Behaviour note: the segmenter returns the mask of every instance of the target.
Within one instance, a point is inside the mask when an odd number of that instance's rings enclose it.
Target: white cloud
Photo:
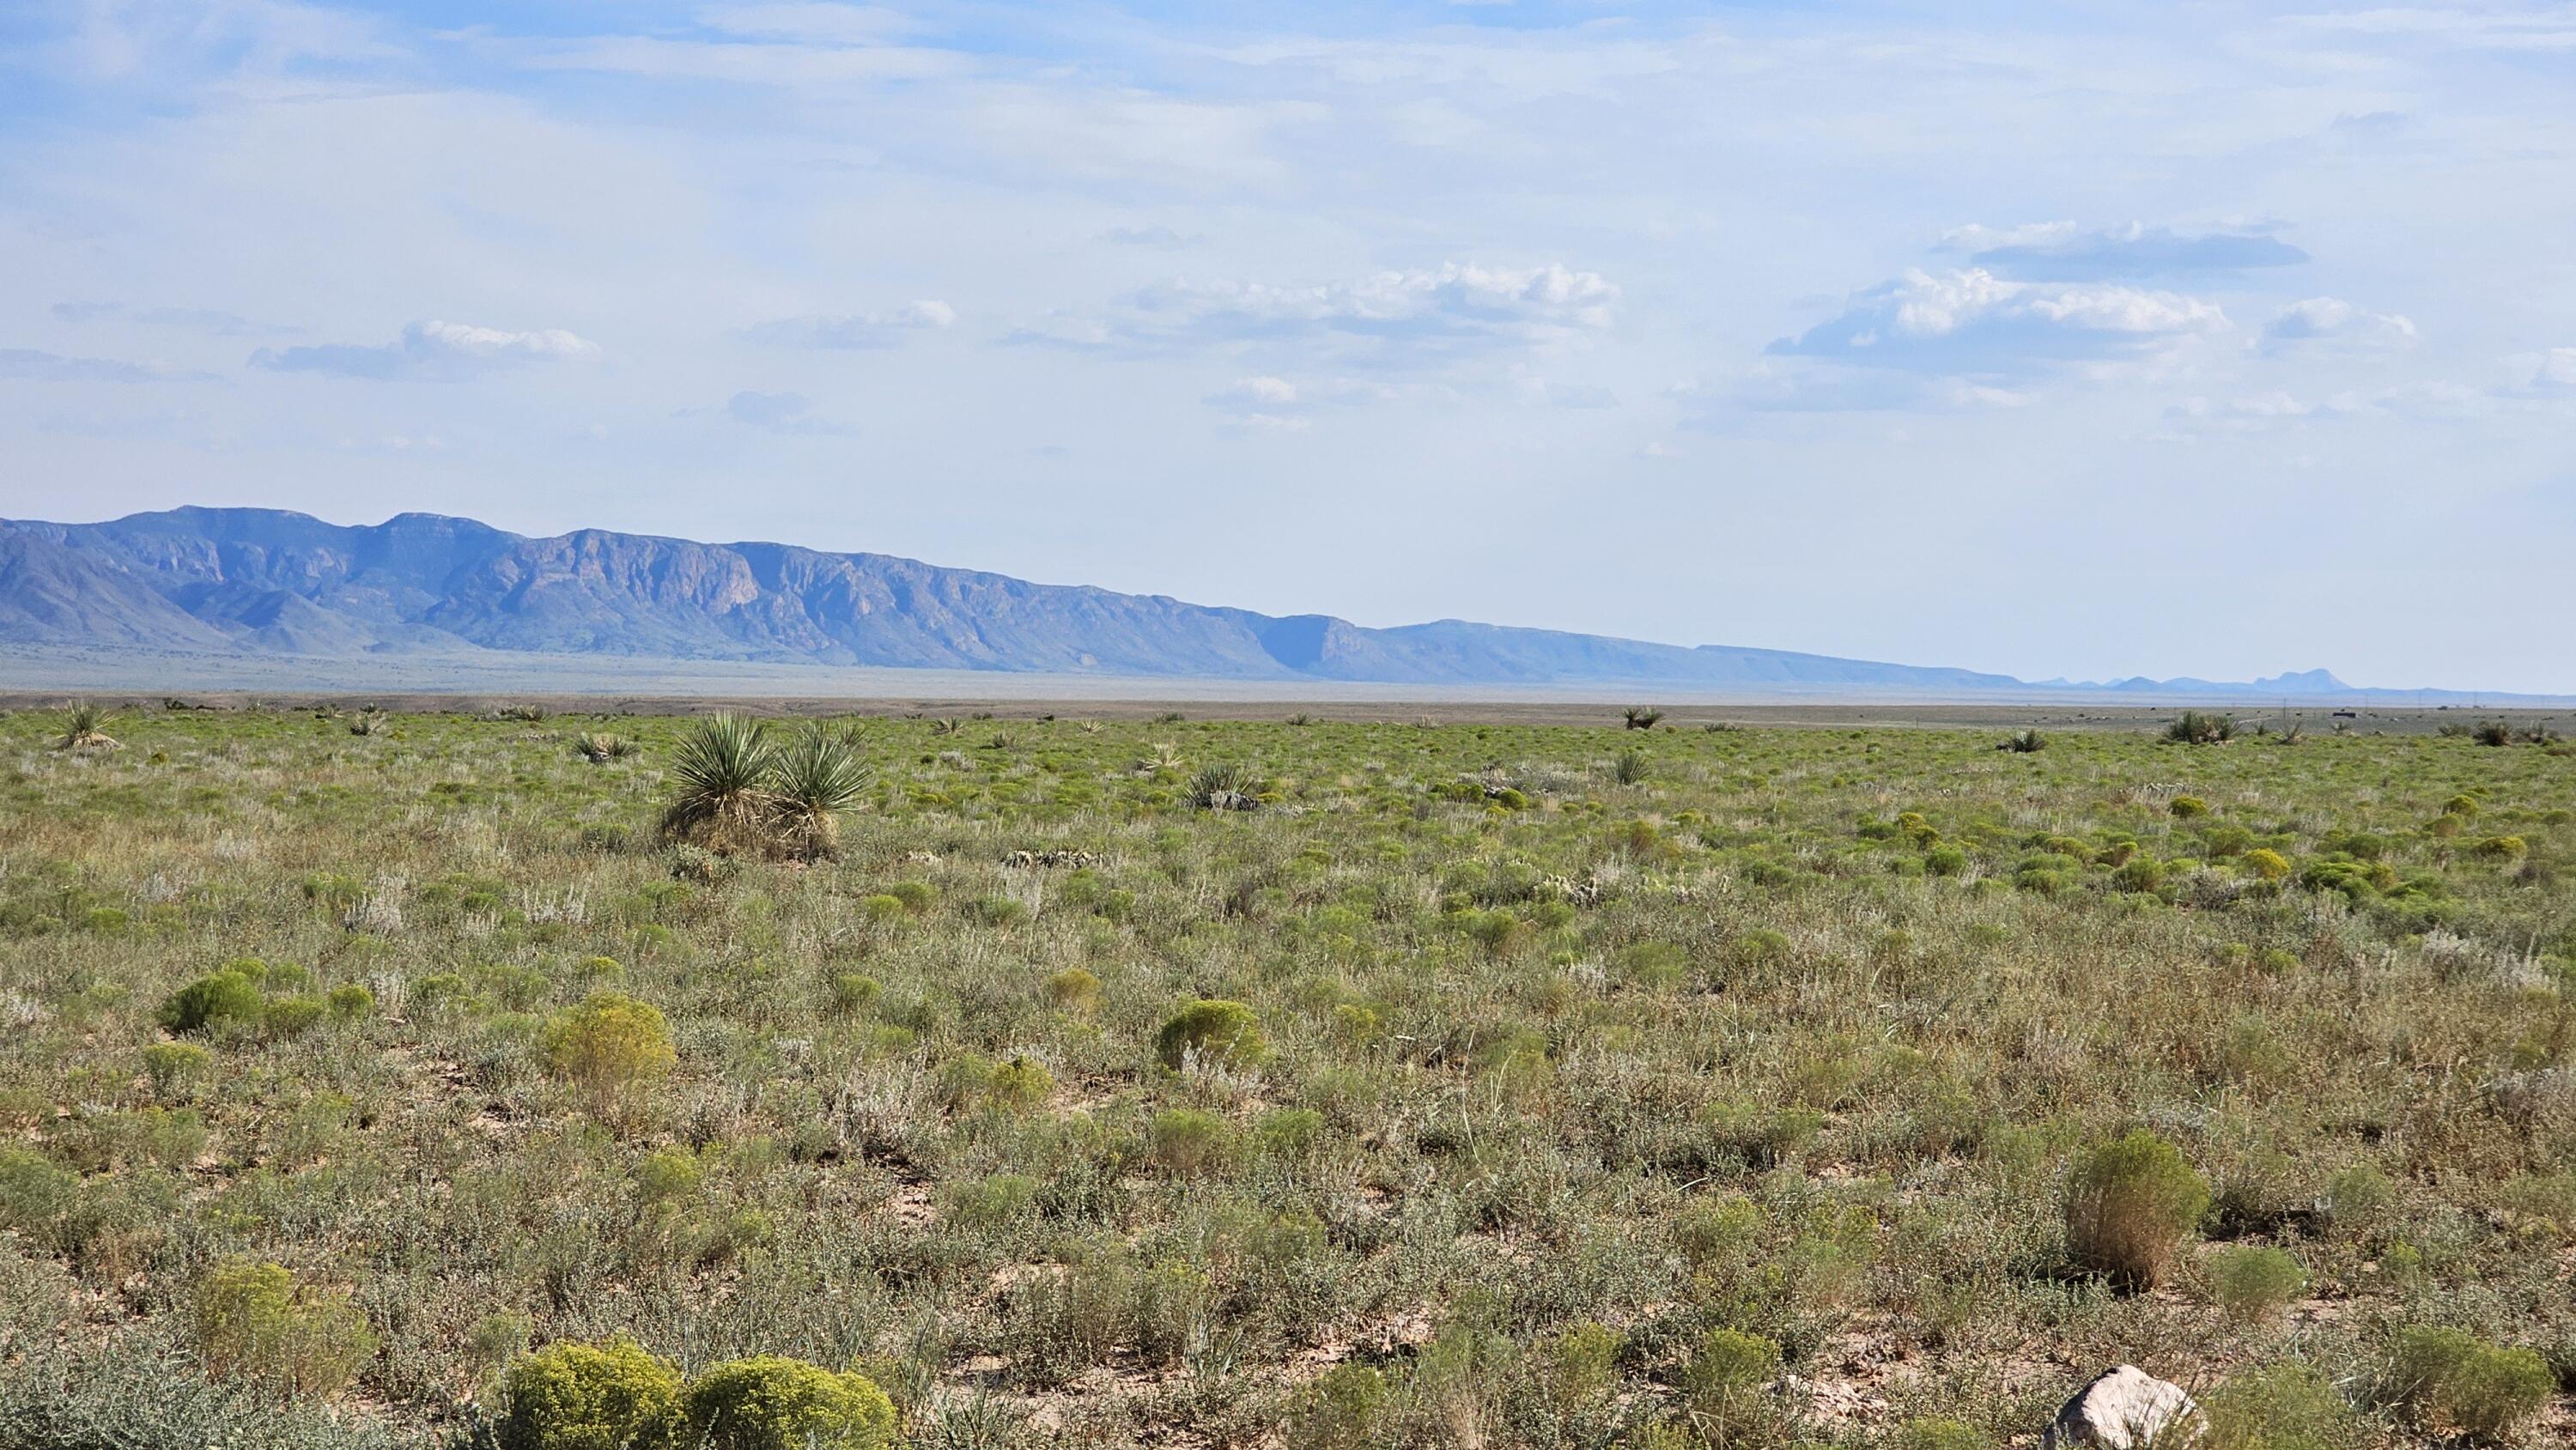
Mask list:
[[[2559,347],[2550,350],[2541,356],[2531,377],[2531,385],[2534,389],[2555,391],[2560,390],[2576,391],[2576,347]]]
[[[596,361],[604,354],[599,345],[564,329],[516,331],[435,320],[410,323],[395,341],[382,345],[334,344],[258,350],[249,360],[251,366],[271,370],[381,380],[415,376],[461,377],[512,364]]]
[[[2323,345],[2356,349],[2408,347],[2418,339],[2414,324],[2403,315],[2371,313],[2335,297],[2315,297],[2289,304],[2264,326],[2261,340],[2265,349],[2277,352],[2303,345]]]
[[[1942,237],[1944,249],[1968,252],[1972,263],[2013,277],[2066,281],[2153,277],[2192,273],[2233,272],[2293,265],[2309,260],[2306,252],[2257,228],[2243,228],[2192,233],[2134,222],[2118,228],[2087,230],[2072,222],[2063,221],[1997,228],[1974,224],[1952,229]]]
[[[744,334],[755,341],[774,345],[853,350],[892,347],[912,335],[954,326],[958,313],[947,303],[924,298],[891,310],[836,317],[814,316],[773,320],[754,325]]]
[[[1059,315],[1018,330],[1013,340],[1087,348],[1155,351],[1202,345],[1313,340],[1396,349],[1470,349],[1528,345],[1609,328],[1621,290],[1598,273],[1553,264],[1517,269],[1453,262],[1437,268],[1381,272],[1355,281],[1286,286],[1254,281],[1173,280],[1144,289],[1105,316]]]
[[[2135,358],[2192,336],[2223,331],[2231,325],[2219,305],[2189,296],[2122,285],[2041,284],[2007,280],[1973,267],[1936,275],[1912,268],[1902,277],[1855,295],[1843,313],[1793,338],[1779,339],[1766,350],[1772,356],[1809,358],[1860,366],[1972,377],[2008,377],[2042,372],[2074,364]]]

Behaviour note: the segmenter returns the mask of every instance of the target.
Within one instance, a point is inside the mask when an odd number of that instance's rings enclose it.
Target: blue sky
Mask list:
[[[0,28],[0,515],[88,519],[194,501],[278,505],[350,522],[430,508],[539,533],[583,526],[809,543],[1380,625],[1445,616],[2066,676],[2249,676],[2323,664],[2360,683],[2576,692],[2576,632],[2561,624],[2576,534],[2576,4],[2347,8],[2306,5],[941,4],[18,0]]]

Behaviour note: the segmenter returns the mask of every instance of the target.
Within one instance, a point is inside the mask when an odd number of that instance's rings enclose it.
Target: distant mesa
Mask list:
[[[281,510],[190,507],[91,524],[0,521],[0,647],[316,662],[416,655],[451,660],[492,652],[614,659],[854,666],[1232,681],[1663,690],[1678,694],[1995,701],[2153,697],[2260,700],[2329,696],[2341,703],[2441,703],[2468,695],[2354,689],[2319,668],[2241,684],[2194,679],[2032,683],[2002,675],[1727,645],[1683,646],[1454,620],[1372,629],[1319,613],[1280,617],[1080,586],[1049,585],[874,553],[837,554],[772,543],[719,544],[598,530],[534,539],[461,518],[407,512],[375,526],[342,526]]]

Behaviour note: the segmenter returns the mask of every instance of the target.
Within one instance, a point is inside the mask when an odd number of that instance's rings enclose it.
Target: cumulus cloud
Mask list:
[[[460,377],[514,364],[594,361],[603,355],[599,345],[562,329],[515,331],[433,320],[409,324],[395,341],[381,345],[331,344],[259,350],[249,358],[250,365],[269,370],[379,380],[418,376]]]
[[[891,347],[916,334],[954,326],[958,316],[953,308],[943,301],[923,299],[889,310],[836,317],[812,316],[760,322],[745,331],[752,341],[781,346],[855,350]]]
[[[1970,263],[2012,277],[2037,280],[2077,281],[2239,271],[2294,265],[2309,260],[2306,252],[2258,229],[2187,233],[2133,222],[2122,228],[2087,230],[2070,221],[1999,228],[1970,224],[1944,234],[1944,249],[1969,253]]]
[[[2041,284],[2004,279],[1978,267],[1935,275],[1911,268],[1903,277],[1854,295],[1844,312],[1794,338],[1779,339],[1766,350],[1772,356],[1812,358],[1857,366],[1975,377],[2011,377],[2065,365],[2135,358],[2193,335],[2221,331],[2230,325],[2218,305],[2188,296],[2121,285]]]
[[[1519,345],[1607,329],[1619,298],[1619,287],[1597,273],[1552,264],[1518,269],[1451,263],[1437,268],[1382,272],[1356,281],[1287,286],[1255,281],[1175,280],[1145,289],[1106,315],[1060,315],[1015,331],[1011,340],[1088,349],[1165,350],[1195,345],[1306,339],[1362,340],[1391,346],[1456,347]]]
[[[31,349],[0,349],[0,378],[33,381],[135,383],[218,380],[214,374],[118,360],[67,356]]]
[[[2284,308],[2262,330],[2262,344],[2267,351],[2280,352],[2307,344],[2357,349],[2390,348],[2412,345],[2418,335],[2412,321],[2401,315],[2371,313],[2339,298],[2320,297],[2301,300]]]

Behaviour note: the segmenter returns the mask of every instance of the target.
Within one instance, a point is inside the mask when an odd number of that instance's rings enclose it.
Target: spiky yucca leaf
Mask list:
[[[57,748],[67,750],[119,748],[117,742],[106,734],[104,728],[110,714],[102,707],[86,700],[71,702],[66,710],[63,723],[65,729],[57,742]]]
[[[679,790],[662,817],[662,831],[667,837],[690,840],[722,851],[762,845],[771,805],[770,786],[779,756],[765,721],[724,712],[699,720],[683,738],[673,756],[672,777]]]
[[[779,845],[791,855],[811,858],[831,855],[838,847],[838,817],[856,807],[874,778],[874,771],[859,757],[857,731],[813,722],[780,752],[772,797],[773,822]]]

